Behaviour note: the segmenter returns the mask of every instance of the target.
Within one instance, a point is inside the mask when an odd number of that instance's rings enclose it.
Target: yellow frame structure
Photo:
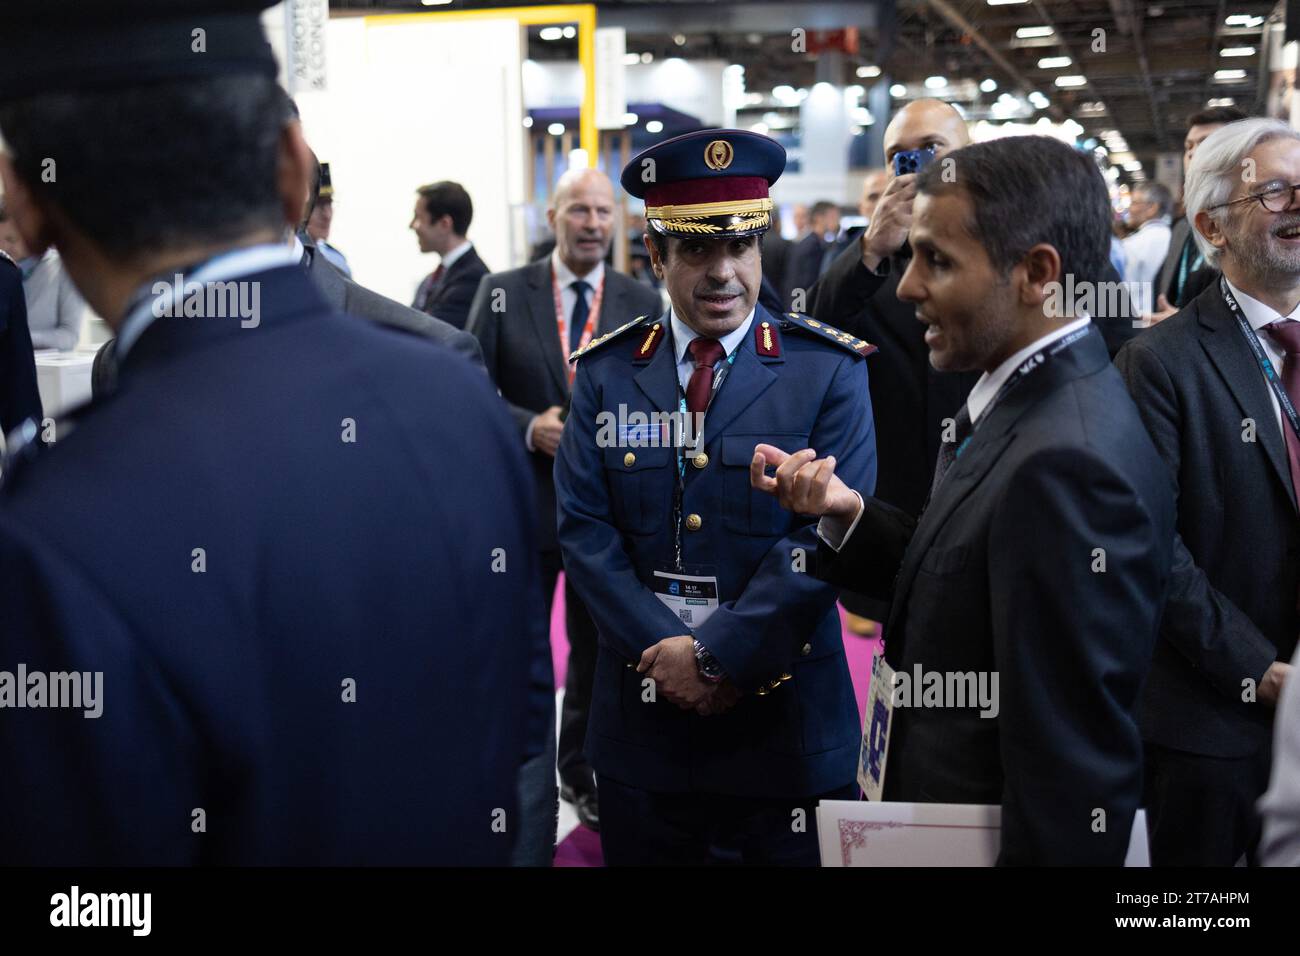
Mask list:
[[[511,19],[523,26],[577,23],[579,59],[584,79],[584,93],[579,116],[580,147],[587,152],[591,165],[595,166],[599,151],[598,138],[595,120],[595,97],[596,93],[594,32],[596,27],[596,7],[592,4],[573,4],[547,7],[505,7],[496,9],[439,11],[393,14],[366,15],[365,22],[376,21],[387,23],[433,19],[449,21],[456,20]]]

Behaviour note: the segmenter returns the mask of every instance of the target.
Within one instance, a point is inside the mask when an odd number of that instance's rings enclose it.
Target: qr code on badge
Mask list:
[[[691,609],[681,609],[679,612],[682,622],[686,624],[692,624],[693,622]]]

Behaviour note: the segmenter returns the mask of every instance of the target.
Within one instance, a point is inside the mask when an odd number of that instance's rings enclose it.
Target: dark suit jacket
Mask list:
[[[314,244],[300,236],[305,250],[303,266],[326,302],[335,310],[438,343],[463,356],[476,366],[483,368],[483,359],[476,338],[439,319],[400,304],[351,280],[317,251]],[[115,386],[116,364],[115,354],[116,338],[106,341],[97,351],[92,368],[92,395],[97,397],[109,394]]]
[[[315,249],[314,245],[304,242],[307,257],[306,270],[329,305],[334,309],[435,341],[462,355],[480,368],[484,365],[482,355],[476,338],[441,318],[410,308],[356,283],[347,277]]]
[[[979,374],[937,372],[930,363],[922,323],[916,319],[914,305],[898,300],[896,290],[908,259],[901,257],[891,261],[888,276],[873,275],[862,265],[858,244],[843,249],[811,291],[807,314],[879,346],[880,352],[869,358],[871,397],[877,432],[879,467],[876,496],[913,515],[919,514],[929,490],[945,421],[955,417]]]
[[[1243,680],[1259,680],[1272,662],[1292,657],[1300,621],[1296,606],[1300,577],[1300,531],[1284,439],[1272,409],[1268,385],[1215,284],[1177,314],[1149,330],[1122,351],[1116,362],[1178,490],[1178,523],[1173,580],[1150,681],[1144,693],[1142,729],[1147,739],[1171,748],[1220,757],[1242,756],[1269,747],[1272,713],[1264,704],[1243,702]],[[1248,417],[1255,423],[1254,441],[1243,440]]]
[[[888,662],[898,671],[998,673],[997,718],[981,718],[978,707],[895,708],[886,767],[884,800],[1002,804],[1001,864],[1121,864],[1142,790],[1142,751],[1135,710],[1151,657],[1170,568],[1174,522],[1173,487],[1095,327],[1092,333],[1036,370],[989,410],[920,519],[873,499],[839,554],[823,543],[818,549],[820,572],[836,583],[893,600],[885,631]],[[1092,831],[1096,808],[1105,810],[1106,833]],[[1105,570],[1098,571],[1098,549],[1104,549]]]
[[[479,256],[476,247],[471,247],[469,251],[456,260],[446,272],[423,304],[416,302],[415,307],[448,323],[459,329],[465,329],[471,306],[482,277],[490,271]]]
[[[1218,270],[1206,264],[1190,272],[1182,287],[1176,289],[1178,262],[1187,241],[1192,240],[1190,221],[1184,216],[1175,221],[1171,228],[1171,240],[1168,252],[1156,279],[1155,293],[1166,295],[1170,304],[1180,308],[1187,305],[1205,289],[1217,281],[1219,274]]]
[[[570,395],[567,374],[567,351],[561,351],[556,318],[549,256],[517,269],[490,274],[482,278],[472,307],[467,328],[480,342],[488,372],[500,391],[516,423],[521,448],[532,417],[552,406],[568,406]],[[604,288],[597,333],[609,332],[640,316],[657,315],[662,309],[658,292],[606,266]],[[553,476],[554,458],[540,451],[530,452],[538,498],[537,537],[541,550],[557,550],[555,494]],[[503,311],[494,311],[494,303],[502,303]]]
[[[789,310],[789,292],[788,273],[790,256],[794,244],[784,238],[774,229],[762,235],[761,246],[762,274],[776,292],[780,305],[774,311],[778,314]]]
[[[548,652],[530,515],[534,506],[515,430],[485,376],[442,348],[333,312],[298,266],[286,266],[247,277],[260,283],[260,324],[246,329],[227,319],[157,319],[121,361],[117,390],[74,416],[73,427],[7,478],[0,499],[0,660],[36,671],[102,671],[102,716],[85,720],[80,710],[6,710],[0,725],[0,765],[23,785],[0,787],[0,862],[30,865],[159,864],[506,864],[513,840],[490,825],[500,808],[513,820],[518,770],[526,758],[542,750],[545,714],[553,713],[553,688],[530,684],[530,669]],[[206,810],[207,833],[191,832],[192,809]],[[355,703],[343,700],[346,679],[355,680]],[[355,422],[355,444],[344,440],[345,418]],[[497,548],[509,563],[492,567]]]
[[[791,246],[788,256],[788,263],[785,276],[787,293],[793,295],[796,290],[803,290],[810,301],[811,291],[821,275],[821,262],[828,251],[833,252],[833,245],[828,243],[817,234],[809,233]],[[801,310],[794,309],[814,316],[810,306]]]
[[[31,417],[40,423],[43,413],[37,382],[33,348],[28,327],[25,299],[20,270],[9,258],[0,255],[0,430],[7,433]]]

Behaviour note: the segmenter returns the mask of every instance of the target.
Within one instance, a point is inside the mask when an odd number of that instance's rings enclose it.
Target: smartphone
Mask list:
[[[896,176],[917,173],[936,157],[936,148],[932,146],[922,149],[900,151],[893,156],[893,168]]]

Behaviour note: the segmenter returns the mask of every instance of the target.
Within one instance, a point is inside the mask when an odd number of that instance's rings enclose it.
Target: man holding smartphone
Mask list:
[[[978,376],[971,372],[941,372],[932,367],[924,340],[924,327],[916,318],[914,304],[898,299],[897,286],[912,256],[908,240],[916,191],[916,174],[898,169],[917,169],[970,142],[965,120],[947,103],[927,98],[910,103],[889,122],[884,139],[888,182],[859,241],[842,251],[810,292],[808,315],[880,346],[880,353],[872,358],[870,388],[880,454],[876,496],[915,517],[925,501],[946,425],[953,420]],[[854,604],[866,616],[883,621],[887,608],[879,601],[864,598]]]

